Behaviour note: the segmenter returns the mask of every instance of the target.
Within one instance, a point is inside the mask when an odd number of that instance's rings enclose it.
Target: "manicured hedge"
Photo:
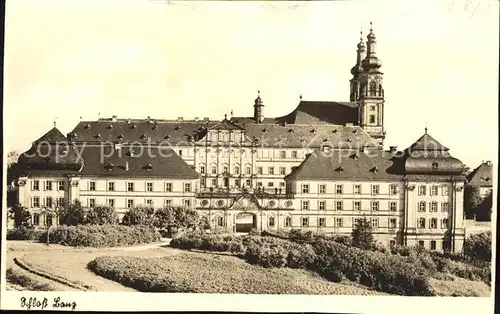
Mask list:
[[[42,236],[44,232],[33,228],[20,227],[15,229],[11,229],[7,231],[7,240],[24,240],[39,241]]]
[[[143,226],[126,226],[109,224],[107,225],[89,225],[67,226],[59,226],[50,230],[49,239],[51,243],[70,246],[91,247],[108,247],[127,246],[148,243],[152,243],[160,240],[160,234],[151,227]],[[47,237],[47,232],[45,231],[40,240],[45,243]]]

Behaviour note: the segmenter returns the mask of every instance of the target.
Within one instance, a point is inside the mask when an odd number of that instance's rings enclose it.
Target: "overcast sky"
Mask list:
[[[367,34],[371,20],[378,43],[377,52],[383,64],[386,102],[385,106],[386,146],[393,145],[405,148],[422,135],[426,124],[431,135],[448,147],[453,155],[473,168],[483,160],[497,160],[498,124],[498,0],[341,1],[329,2],[169,2],[161,0],[74,1],[10,0],[6,6],[4,116],[4,142],[7,150],[23,150],[52,127],[55,117],[59,129],[65,134],[71,131],[81,118],[88,120],[112,116],[141,118],[152,117],[165,119],[204,117],[220,119],[232,110],[236,116],[251,116],[257,89],[261,90],[266,116],[286,115],[298,105],[300,93],[305,100],[349,101],[350,70],[355,61],[360,28]]]

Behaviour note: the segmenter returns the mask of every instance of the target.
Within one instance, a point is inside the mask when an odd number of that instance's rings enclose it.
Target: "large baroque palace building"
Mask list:
[[[376,37],[371,29],[365,45],[362,38],[358,45],[356,65],[351,69],[350,102],[302,101],[291,113],[277,118],[266,117],[260,92],[254,103],[254,115],[250,117],[226,117],[221,121],[212,121],[207,118],[190,120],[126,119],[112,118],[80,122],[66,137],[55,127],[35,142],[31,148],[19,158],[18,201],[33,212],[33,224],[56,223],[42,215],[44,208],[53,208],[78,200],[86,207],[105,205],[114,207],[122,215],[129,208],[142,205],[155,207],[180,205],[197,209],[203,215],[207,215],[211,224],[237,232],[244,232],[252,228],[271,230],[299,228],[327,233],[350,234],[357,219],[365,217],[371,221],[376,239],[387,245],[403,244],[424,246],[430,249],[461,251],[464,238],[463,206],[464,165],[450,155],[447,148],[426,132],[413,145],[399,152],[396,147],[384,150],[384,91],[380,61],[376,54]]]

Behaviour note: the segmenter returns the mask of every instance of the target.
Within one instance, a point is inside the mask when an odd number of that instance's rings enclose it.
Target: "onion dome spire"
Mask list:
[[[363,41],[363,34],[361,29],[360,34],[360,41],[357,45],[357,57],[355,66],[351,69],[351,74],[356,77],[357,75],[363,71],[362,65],[362,61],[365,57],[366,53],[365,45]]]
[[[373,31],[373,26],[371,21],[370,24],[370,32],[367,37],[367,53],[365,58],[362,62],[363,69],[366,70],[377,70],[381,67],[382,63],[381,62],[376,55],[376,37]]]

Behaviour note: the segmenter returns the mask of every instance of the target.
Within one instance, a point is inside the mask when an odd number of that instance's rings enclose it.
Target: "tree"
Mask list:
[[[491,250],[492,246],[491,232],[490,231],[486,232],[477,234],[473,234],[466,239],[464,243],[464,254],[468,257],[474,260],[479,260],[484,261],[491,262],[492,256]]]
[[[477,213],[478,208],[482,201],[478,188],[475,187],[470,185],[466,185],[464,191],[464,210],[466,218],[471,219],[473,219]]]
[[[122,224],[127,225],[146,225],[153,226],[155,218],[154,212],[155,214],[154,208],[150,207],[135,207],[128,210],[125,214],[122,220]]]
[[[31,214],[27,208],[22,206],[19,204],[15,204],[14,206],[10,208],[8,214],[9,218],[14,220],[14,225],[16,228],[19,227],[27,227],[31,226]]]
[[[479,221],[491,221],[492,207],[492,192],[490,191],[484,198],[481,203],[478,207],[476,213],[476,219]]]
[[[359,248],[366,250],[373,248],[374,244],[374,240],[372,232],[372,227],[370,222],[365,218],[361,218],[363,219],[359,219],[353,230],[351,235],[352,239],[352,245]]]
[[[59,218],[59,224],[73,226],[85,223],[85,210],[77,199],[74,203],[64,207],[60,210],[58,214]]]
[[[197,211],[189,208],[181,207],[165,207],[157,210],[155,214],[155,227],[162,229],[166,229],[167,233],[172,234],[174,230],[176,231],[181,228],[195,228],[200,225],[201,221],[201,217],[199,216]]]
[[[108,224],[116,224],[118,220],[118,216],[114,208],[105,206],[98,206],[92,207],[87,209],[86,213],[85,222],[87,224],[95,224],[99,225]]]

